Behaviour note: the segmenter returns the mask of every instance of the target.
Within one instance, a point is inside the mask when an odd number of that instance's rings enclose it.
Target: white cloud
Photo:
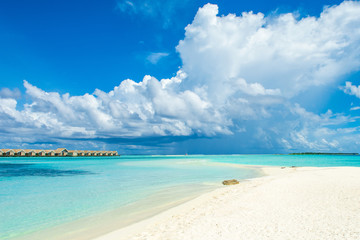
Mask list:
[[[326,8],[319,18],[309,17],[298,19],[291,13],[274,16],[266,17],[261,13],[244,12],[240,17],[230,14],[226,16],[218,16],[218,6],[209,4],[199,9],[193,22],[186,27],[185,39],[181,40],[177,48],[183,61],[183,69],[189,76],[191,84],[195,79],[197,84],[202,85],[207,84],[214,92],[224,83],[232,79],[242,78],[249,84],[260,83],[264,88],[279,89],[284,97],[291,97],[302,91],[314,86],[331,84],[338,81],[344,75],[360,68],[360,52],[358,47],[360,42],[360,13],[360,3],[347,1],[338,6]]]
[[[249,84],[243,79],[238,79],[234,81],[234,86],[239,90],[249,95],[255,96],[260,95],[281,95],[281,91],[278,89],[265,89],[261,84],[257,83],[253,83]]]
[[[21,97],[21,93],[19,89],[17,88],[16,88],[12,90],[8,88],[1,88],[0,91],[0,98],[13,98],[17,99]]]
[[[350,108],[350,111],[360,110],[360,107],[359,106],[355,106],[355,107]]]
[[[174,78],[158,80],[150,76],[145,76],[141,82],[135,82],[129,79],[123,81],[110,92],[105,92],[97,88],[94,93],[77,96],[45,91],[25,81],[26,94],[31,100],[20,109],[15,98],[0,98],[0,126],[6,126],[7,136],[2,141],[13,140],[14,134],[20,132],[24,139],[33,139],[34,135],[51,138],[73,138],[104,139],[162,137],[204,137],[226,135],[239,140],[231,143],[238,148],[253,146],[264,148],[323,150],[340,149],[345,146],[358,146],[359,128],[344,128],[343,126],[358,119],[330,111],[320,114],[311,113],[294,100],[294,96],[305,90],[310,91],[313,87],[338,84],[344,74],[348,74],[360,68],[360,2],[345,2],[338,6],[326,8],[319,18],[309,17],[298,19],[291,13],[268,17],[250,12],[237,16],[230,14],[226,16],[218,16],[218,6],[209,4],[200,8],[193,22],[186,27],[185,37],[176,48],[184,64]],[[147,60],[155,64],[168,53],[152,53]],[[357,96],[359,88],[347,82],[344,91]],[[138,2],[128,1],[123,3],[136,10]]]
[[[32,102],[24,105],[24,110],[20,111],[16,109],[17,103],[15,99],[0,99],[1,103],[0,112],[1,119],[11,121],[10,125],[5,125],[8,131],[14,132],[19,131],[19,127],[28,129],[21,131],[31,133],[42,133],[46,136],[73,137],[77,138],[88,137],[92,138],[99,137],[136,137],[159,136],[187,136],[195,134],[207,136],[230,133],[229,127],[232,122],[226,120],[210,103],[202,99],[194,92],[189,90],[181,91],[179,87],[185,74],[180,71],[176,77],[159,81],[151,76],[145,76],[142,82],[137,83],[131,80],[126,80],[113,90],[107,93],[97,89],[93,94],[87,94],[80,96],[61,95],[56,92],[46,92],[24,81],[27,96],[31,98]]]
[[[341,88],[346,94],[353,95],[359,98],[360,98],[360,86],[352,85],[352,83],[347,81],[345,86]],[[353,110],[358,110],[354,108]]]
[[[151,63],[153,64],[157,64],[160,60],[170,55],[168,54],[170,53],[162,52],[153,52],[155,53],[150,53],[146,59]]]

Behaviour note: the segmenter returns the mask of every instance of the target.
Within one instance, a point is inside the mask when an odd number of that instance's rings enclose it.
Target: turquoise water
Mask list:
[[[297,166],[322,167],[348,166],[353,166],[360,167],[360,156],[342,155],[344,156],[336,155],[272,155],[227,155],[205,156],[213,161],[226,163],[230,163],[248,165],[278,166]]]
[[[176,186],[191,185],[197,186],[218,184],[226,178],[249,178],[257,174],[255,170],[247,170],[225,166],[214,166],[212,162],[203,157],[124,156],[120,157],[36,158],[0,158],[0,239],[9,239],[28,233],[96,214],[104,211],[118,208],[143,199],[160,190]]]
[[[234,178],[241,179],[255,177],[260,174],[254,169],[236,168],[224,163],[255,165],[296,166],[360,166],[360,156],[300,156],[278,155],[219,155],[213,156],[199,155],[191,156],[132,156],[110,157],[46,158],[0,158],[0,239],[9,239],[54,226],[128,205],[143,200],[161,190],[184,186],[191,186],[200,192],[202,186],[220,186],[222,180]]]

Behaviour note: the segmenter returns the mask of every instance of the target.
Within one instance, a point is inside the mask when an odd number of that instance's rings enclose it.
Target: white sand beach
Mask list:
[[[360,168],[352,167],[320,168],[290,168],[271,167],[263,169],[267,176],[241,182],[240,184],[221,188],[159,214],[151,218],[118,230],[97,238],[95,240],[128,240],[132,239],[161,240],[218,240],[222,239],[227,240],[244,239],[248,240],[271,239],[339,239],[356,240],[360,239]]]

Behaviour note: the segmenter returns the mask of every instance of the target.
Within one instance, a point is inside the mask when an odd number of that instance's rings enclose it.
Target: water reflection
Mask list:
[[[94,174],[93,172],[81,170],[64,170],[49,168],[41,168],[33,167],[37,165],[36,164],[12,163],[0,163],[0,177],[18,177],[31,176],[54,177],[64,176],[85,175]]]

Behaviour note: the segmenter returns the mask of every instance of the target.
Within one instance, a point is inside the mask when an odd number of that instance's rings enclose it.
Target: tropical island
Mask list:
[[[303,152],[301,153],[289,153],[289,155],[342,155],[340,156],[347,155],[351,155],[351,156],[355,155],[359,155],[359,153],[331,153],[315,152]]]

